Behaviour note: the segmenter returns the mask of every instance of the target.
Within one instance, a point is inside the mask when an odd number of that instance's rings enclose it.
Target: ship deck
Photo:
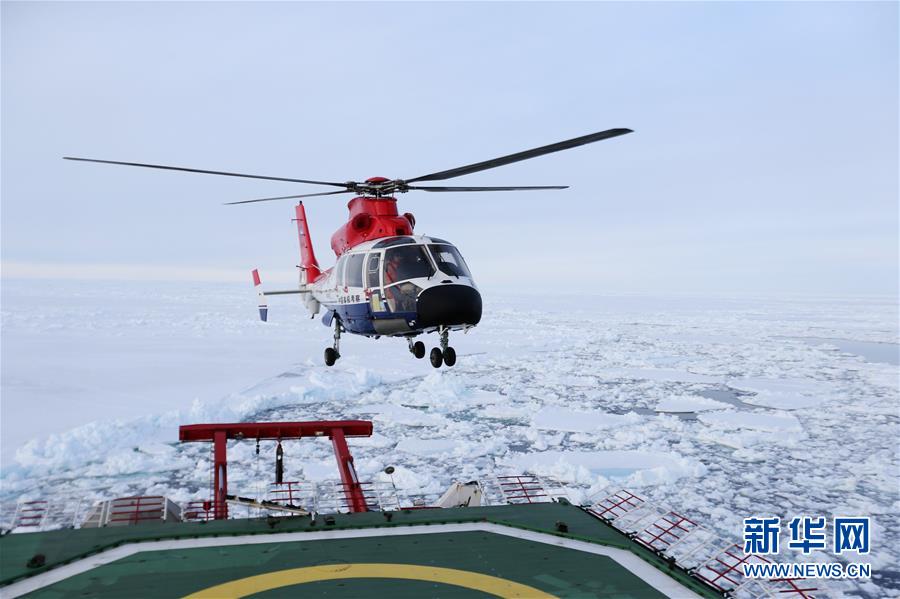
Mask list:
[[[719,596],[671,563],[581,509],[562,503],[442,509],[422,509],[306,517],[239,519],[198,523],[164,523],[6,535],[0,539],[0,592],[3,596],[62,597],[77,596],[110,597],[193,596],[197,597],[282,596],[324,596],[469,597],[489,595],[531,597],[656,597]],[[45,556],[43,566],[27,566],[35,555]]]

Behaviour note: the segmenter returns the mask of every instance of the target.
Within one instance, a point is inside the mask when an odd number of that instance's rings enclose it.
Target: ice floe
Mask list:
[[[672,412],[676,413],[697,412],[712,410],[717,410],[729,408],[730,404],[715,400],[707,397],[695,395],[674,395],[663,399],[656,404],[655,409],[658,412]]]
[[[544,407],[532,416],[532,424],[536,429],[575,432],[590,432],[598,429],[615,428],[640,422],[642,417],[633,413],[623,415],[600,412],[590,412],[578,411],[557,407]]]

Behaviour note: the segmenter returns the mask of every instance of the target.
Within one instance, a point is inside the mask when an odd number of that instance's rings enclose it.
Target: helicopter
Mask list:
[[[438,346],[431,349],[429,359],[433,367],[454,366],[457,360],[456,351],[449,343],[450,331],[467,331],[479,324],[482,314],[482,299],[471,272],[457,247],[441,238],[414,234],[415,218],[410,212],[399,214],[395,195],[411,191],[456,192],[563,190],[569,186],[446,186],[418,185],[423,182],[442,181],[631,133],[632,129],[614,128],[484,161],[407,179],[369,178],[364,181],[337,182],[278,177],[142,163],[74,157],[63,157],[69,160],[226,176],[318,185],[340,188],[332,191],[253,199],[225,203],[229,205],[296,199],[295,214],[300,247],[299,284],[296,289],[263,291],[258,268],[252,271],[253,284],[257,292],[260,319],[268,321],[268,296],[297,294],[313,318],[324,308],[323,325],[333,328],[333,345],[324,349],[324,363],[332,367],[340,357],[340,343],[342,332],[378,339],[383,336],[406,338],[410,352],[419,360],[425,356],[426,348],[419,335],[436,332],[439,338]],[[331,237],[331,247],[336,257],[335,265],[325,271],[320,267],[312,246],[303,198],[354,193],[348,204],[349,218]]]

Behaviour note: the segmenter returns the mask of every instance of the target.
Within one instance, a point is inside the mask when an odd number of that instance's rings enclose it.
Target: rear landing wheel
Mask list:
[[[451,367],[455,365],[456,361],[456,354],[454,348],[449,346],[443,350],[443,358],[445,366]]]
[[[433,348],[430,353],[430,361],[433,367],[440,368],[443,362],[443,356],[441,350],[438,348]]]
[[[334,348],[329,347],[325,349],[324,354],[324,359],[326,366],[333,366],[339,357],[339,355]]]
[[[417,341],[413,346],[413,353],[416,358],[419,359],[423,358],[425,356],[426,350],[424,343],[421,341]]]

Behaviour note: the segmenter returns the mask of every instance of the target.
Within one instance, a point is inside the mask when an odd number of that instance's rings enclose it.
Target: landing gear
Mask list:
[[[324,352],[324,359],[326,366],[333,366],[340,357],[339,349],[341,333],[341,325],[339,319],[335,317],[333,320],[334,324],[334,342],[333,347],[326,348]]]
[[[443,362],[443,356],[442,351],[438,348],[433,348],[430,353],[430,361],[433,367],[440,368]]]
[[[449,367],[455,366],[456,360],[456,354],[455,349],[449,346],[449,329],[444,327],[439,328],[440,336],[440,348],[432,348],[430,355],[430,361],[433,367],[438,368],[444,364]]]
[[[339,355],[335,349],[330,347],[325,349],[324,354],[324,359],[326,366],[333,366],[339,357]]]
[[[443,352],[443,359],[446,366],[451,367],[455,365],[456,361],[456,355],[455,351],[453,347],[447,347]]]
[[[409,350],[417,359],[422,359],[425,355],[426,349],[424,343],[420,341],[413,342],[413,341],[410,337],[408,340]]]
[[[455,366],[456,361],[456,354],[455,349],[449,346],[449,329],[442,327],[440,330],[440,344],[444,362],[449,367]]]

